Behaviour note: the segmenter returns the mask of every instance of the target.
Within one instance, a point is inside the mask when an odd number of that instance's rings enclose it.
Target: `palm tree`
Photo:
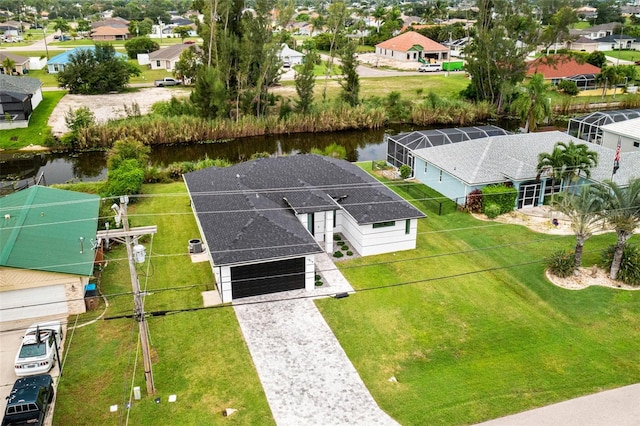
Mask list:
[[[16,65],[16,63],[14,60],[7,56],[2,62],[2,67],[5,75],[11,75]]]
[[[603,82],[603,90],[602,97],[604,100],[608,86],[614,86],[614,92],[613,96],[615,99],[615,92],[616,84],[620,82],[621,76],[620,69],[616,66],[606,66],[602,68],[601,73],[597,75],[597,80]]]
[[[543,174],[551,176],[551,184],[552,188],[551,197],[551,203],[553,203],[553,199],[555,192],[555,187],[557,182],[561,183],[563,175],[565,163],[564,162],[564,150],[556,144],[552,152],[550,153],[540,153],[538,157],[538,163],[536,169],[539,176]]]
[[[598,163],[598,154],[596,151],[590,150],[586,144],[575,144],[572,140],[568,143],[560,142],[557,144],[565,149],[563,155],[565,168],[563,173],[563,177],[566,181],[567,189],[573,183],[577,181],[582,174],[586,178],[590,178],[590,169],[596,167]]]
[[[576,244],[574,252],[576,268],[581,266],[584,245],[587,239],[591,237],[601,219],[602,201],[599,191],[590,185],[585,185],[580,188],[579,192],[573,194],[565,193],[558,202],[553,203],[556,209],[568,217],[571,223],[571,227],[576,237]]]
[[[604,209],[602,213],[603,218],[615,229],[617,236],[617,241],[609,275],[611,279],[615,280],[619,271],[626,242],[633,234],[635,229],[640,223],[640,177],[629,181],[628,187],[622,189],[616,182],[608,180],[604,182],[604,185],[599,188],[600,194],[604,202]]]
[[[532,76],[530,81],[526,86],[526,93],[518,96],[512,104],[513,110],[516,114],[524,123],[525,132],[535,131],[540,123],[547,117],[551,116],[551,107],[549,99],[546,95],[547,91],[547,85],[545,84],[543,75],[537,73]]]

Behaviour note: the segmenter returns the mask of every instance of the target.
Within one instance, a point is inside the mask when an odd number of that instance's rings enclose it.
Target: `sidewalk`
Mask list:
[[[482,423],[479,425],[486,426],[553,426],[557,425],[568,426],[631,426],[640,424],[640,384],[635,384],[582,397]]]

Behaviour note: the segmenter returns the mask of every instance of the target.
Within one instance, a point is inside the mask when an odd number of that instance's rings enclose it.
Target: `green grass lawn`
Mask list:
[[[572,249],[576,239],[571,236],[561,237],[536,234],[521,226],[501,225],[478,221],[467,214],[458,212],[442,216],[433,215],[419,222],[417,250],[351,260],[337,265],[358,292],[347,299],[318,299],[317,304],[379,405],[402,424],[471,424],[590,393],[638,382],[640,378],[637,354],[640,349],[640,293],[600,288],[572,291],[555,287],[544,279],[543,259],[557,249]],[[607,234],[587,240],[584,263],[590,265],[597,261],[602,249],[616,240],[613,234]],[[400,192],[410,193],[400,187],[394,187]],[[388,381],[394,375],[398,383]],[[415,199],[415,187],[410,196]]]
[[[145,425],[158,424],[198,425],[207,424],[274,425],[270,410],[232,308],[226,307],[152,317],[148,321],[152,351],[154,380],[157,391],[153,397],[147,396],[141,357],[135,358],[137,343],[137,323],[130,319],[101,320],[92,325],[67,333],[65,370],[59,385],[53,425],[120,425],[127,416],[125,405],[132,385],[141,387],[143,399],[134,402],[129,412],[131,424]],[[145,301],[145,311],[151,312],[160,310],[190,308],[202,306],[201,292],[213,288],[213,277],[209,262],[193,264],[187,254],[187,241],[199,235],[184,183],[144,186],[144,193],[153,197],[145,198],[129,207],[130,226],[158,225],[158,234],[143,241],[152,264],[138,267],[140,287],[150,292]],[[133,308],[129,270],[124,247],[118,246],[106,254],[107,263],[100,286],[103,293],[117,296],[110,297],[106,318],[131,313]],[[230,418],[224,418],[221,413],[226,407],[239,410]],[[81,321],[96,317],[96,311],[82,315]],[[167,403],[170,394],[177,394],[176,403]],[[116,404],[120,407],[117,413],[110,413],[109,407]],[[157,396],[162,400],[159,405],[153,401]]]
[[[607,56],[622,59],[620,60],[635,61],[633,62],[640,60],[640,52],[636,50],[613,50],[611,51],[604,51],[603,53]]]
[[[0,130],[0,148],[5,149],[18,149],[30,145],[43,145],[50,132],[50,128],[48,125],[48,120],[53,110],[59,101],[66,93],[65,91],[45,91],[43,94],[43,99],[38,106],[33,112],[27,128],[17,129]]]

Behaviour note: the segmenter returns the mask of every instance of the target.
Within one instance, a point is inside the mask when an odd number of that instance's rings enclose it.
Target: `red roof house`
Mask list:
[[[542,74],[546,80],[563,79],[585,74],[599,74],[601,70],[597,67],[588,63],[581,63],[572,57],[564,55],[549,55],[538,58],[530,63],[527,68],[527,77],[537,73]]]
[[[408,31],[376,45],[376,54],[388,58],[400,61],[408,62],[421,60],[426,61],[434,60],[439,61],[448,60],[448,48],[414,31]]]

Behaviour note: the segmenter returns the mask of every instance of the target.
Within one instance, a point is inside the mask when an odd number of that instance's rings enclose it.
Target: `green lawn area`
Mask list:
[[[640,60],[640,52],[636,50],[613,50],[611,51],[604,51],[603,53],[607,56],[622,59],[620,60],[635,61],[633,62]]]
[[[140,386],[143,396],[142,401],[134,401],[129,413],[130,424],[146,425],[159,424],[201,425],[206,424],[270,425],[275,423],[232,308],[225,307],[151,317],[148,321],[156,395],[147,397],[141,356],[136,359],[137,325],[131,318],[100,320],[94,324],[66,333],[65,370],[59,385],[53,425],[121,425],[128,414],[125,406],[134,376],[133,386]],[[154,197],[144,198],[128,207],[131,226],[158,225],[157,235],[143,241],[152,264],[138,267],[140,287],[150,292],[145,301],[145,311],[202,307],[201,291],[213,289],[213,277],[209,262],[193,264],[187,254],[187,241],[199,234],[183,183],[146,185],[143,192]],[[105,318],[130,314],[134,308],[125,247],[118,246],[106,254],[108,265],[104,269],[100,286],[103,293],[111,295]],[[222,417],[224,408],[234,408],[239,411],[229,418]],[[98,312],[92,311],[82,316],[80,323],[96,316]],[[177,394],[176,403],[167,403],[170,394]],[[110,413],[109,407],[116,404],[120,407],[117,413]],[[158,405],[153,401],[156,396],[162,400]]]
[[[43,99],[33,113],[31,117],[27,128],[17,129],[0,130],[0,148],[5,149],[18,149],[30,144],[37,145],[43,145],[49,133],[50,128],[48,125],[48,120],[53,110],[59,101],[66,93],[65,91],[45,91],[43,94]]]
[[[556,287],[544,278],[543,259],[558,249],[573,249],[576,240],[571,236],[561,237],[536,234],[521,226],[493,224],[476,220],[468,214],[458,212],[440,216],[427,212],[429,217],[420,221],[417,250],[338,262],[340,269],[358,292],[348,298],[317,300],[317,305],[379,405],[401,424],[471,424],[607,389],[640,382],[640,367],[636,361],[640,345],[640,293],[596,287],[574,292]],[[602,249],[616,240],[612,233],[591,238],[586,244],[584,265],[596,263]],[[416,199],[416,188],[406,191],[396,185],[395,189]],[[398,383],[388,381],[394,375]]]

